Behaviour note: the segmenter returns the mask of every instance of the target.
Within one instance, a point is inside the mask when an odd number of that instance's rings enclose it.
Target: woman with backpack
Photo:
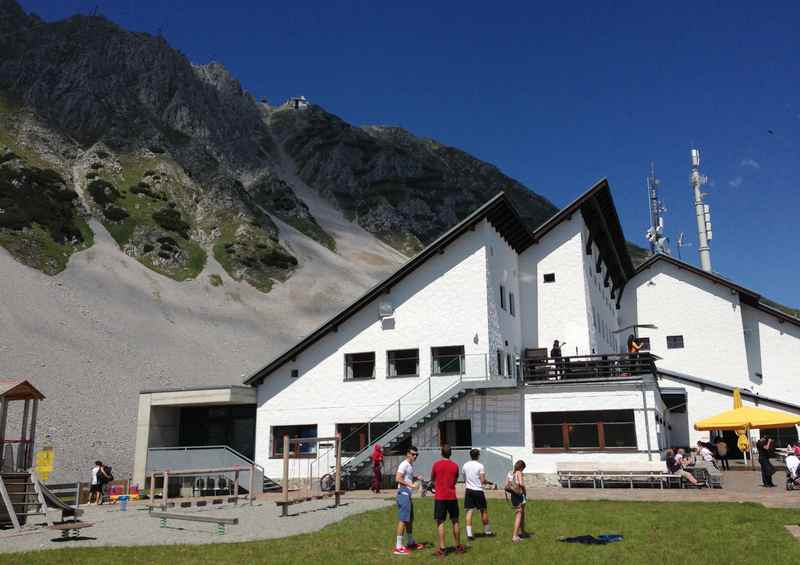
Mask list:
[[[512,534],[512,542],[517,543],[530,536],[525,530],[525,505],[527,501],[523,473],[526,466],[525,461],[519,460],[515,464],[513,469],[507,476],[507,481],[505,489],[510,498],[511,505],[515,510],[514,526]]]

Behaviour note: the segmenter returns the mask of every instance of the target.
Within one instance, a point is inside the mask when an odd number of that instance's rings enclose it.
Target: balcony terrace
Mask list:
[[[581,382],[637,379],[643,375],[654,375],[656,371],[655,361],[660,358],[649,353],[634,353],[587,355],[559,357],[554,358],[546,356],[546,350],[528,349],[524,358],[520,360],[523,380],[526,385],[551,384],[562,382]]]

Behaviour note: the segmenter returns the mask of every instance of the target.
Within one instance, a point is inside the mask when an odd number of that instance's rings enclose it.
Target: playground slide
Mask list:
[[[77,517],[83,514],[83,510],[79,509],[67,504],[64,502],[47,488],[42,482],[37,480],[37,487],[40,491],[44,499],[48,509],[57,510],[62,511],[62,518],[69,516]]]

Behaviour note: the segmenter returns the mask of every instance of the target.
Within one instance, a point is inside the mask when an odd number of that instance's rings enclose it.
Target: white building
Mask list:
[[[505,460],[524,459],[529,473],[553,473],[557,461],[625,459],[659,461],[667,445],[688,445],[698,439],[690,424],[731,406],[731,387],[744,387],[743,400],[800,413],[792,399],[800,389],[800,321],[764,304],[758,294],[662,254],[634,270],[607,182],[602,180],[536,230],[530,230],[503,194],[496,196],[409,261],[402,268],[246,381],[254,395],[239,387],[224,387],[211,391],[154,391],[141,394],[134,480],[141,483],[146,469],[168,463],[176,469],[185,445],[238,444],[256,429],[248,450],[269,477],[282,476],[282,436],[311,437],[342,433],[344,453],[351,469],[361,469],[375,440],[396,451],[411,443],[423,448],[446,442],[455,446],[481,446]],[[637,333],[648,340],[653,357],[627,355],[626,337],[644,325]],[[554,339],[562,343],[562,359],[547,359]],[[314,461],[315,446],[303,445],[298,456]]]

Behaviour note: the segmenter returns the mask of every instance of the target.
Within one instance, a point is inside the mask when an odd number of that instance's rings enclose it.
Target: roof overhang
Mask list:
[[[790,315],[764,302],[764,297],[757,292],[737,284],[716,273],[705,271],[695,266],[665,254],[655,254],[649,258],[635,270],[635,274],[639,274],[661,262],[667,263],[717,284],[723,285],[739,295],[740,302],[771,315],[782,321],[786,321],[800,326],[800,319]]]
[[[521,253],[535,242],[532,234],[508,197],[503,193],[499,193],[474,212],[438,238],[386,279],[369,290],[352,304],[323,324],[305,338],[263,368],[255,372],[245,380],[245,385],[257,383],[286,363],[294,359],[303,351],[330,332],[334,331],[344,322],[367,305],[389,290],[433,256],[444,251],[449,244],[453,242],[466,232],[474,229],[485,218],[517,253]]]
[[[580,212],[592,238],[596,244],[607,267],[615,288],[622,288],[635,271],[629,254],[621,225],[613,200],[607,179],[602,179],[593,185],[579,197],[548,220],[533,232],[534,240],[538,241],[565,220],[571,218],[574,213]]]
[[[178,388],[155,390],[147,390],[140,392],[140,400],[144,397],[148,398],[150,406],[165,406],[230,405],[256,404],[257,400],[256,391],[253,387],[240,385],[233,385],[229,386],[214,386],[191,388]]]
[[[37,389],[26,380],[19,381],[11,380],[0,380],[0,399],[12,401],[21,400],[42,400],[46,397]]]

